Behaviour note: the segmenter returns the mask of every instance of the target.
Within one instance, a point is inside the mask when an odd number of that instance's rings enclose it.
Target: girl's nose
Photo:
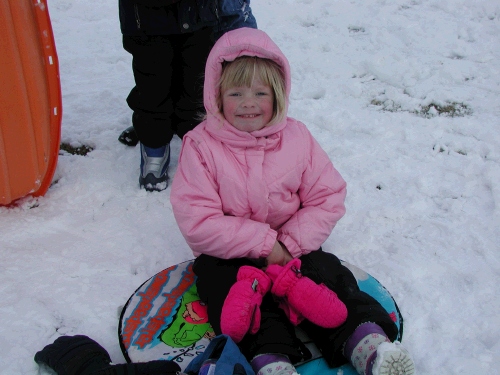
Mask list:
[[[242,106],[247,107],[251,107],[255,106],[255,101],[253,97],[249,96],[250,97],[244,97],[243,99]]]

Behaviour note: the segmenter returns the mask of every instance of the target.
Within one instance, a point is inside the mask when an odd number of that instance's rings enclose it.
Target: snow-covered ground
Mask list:
[[[500,267],[500,4],[499,0],[253,0],[252,7],[259,24],[279,45],[291,61],[293,80],[290,115],[306,122],[348,183],[347,213],[324,246],[327,250],[371,273],[392,292],[405,318],[404,343],[414,357],[418,374],[467,374],[494,375],[500,373],[500,300],[498,290]],[[49,6],[59,58],[63,98],[62,141],[75,146],[87,145],[94,149],[84,157],[61,152],[53,185],[44,198],[24,198],[16,208],[0,208],[0,374],[43,374],[33,360],[35,352],[61,335],[86,334],[106,347],[115,363],[124,363],[116,332],[121,307],[140,284],[161,269],[193,257],[175,223],[169,200],[170,189],[157,194],[138,189],[139,150],[121,145],[116,138],[130,123],[131,112],[124,101],[133,84],[130,56],[122,49],[116,1],[88,0],[50,0]],[[174,176],[181,142],[175,138],[170,174]]]

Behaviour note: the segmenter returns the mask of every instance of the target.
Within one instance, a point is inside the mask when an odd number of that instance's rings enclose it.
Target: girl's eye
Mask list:
[[[269,95],[265,92],[258,92],[257,95],[260,96],[264,96]]]
[[[231,96],[235,97],[240,96],[240,93],[236,92],[232,93],[230,93],[229,96]]]

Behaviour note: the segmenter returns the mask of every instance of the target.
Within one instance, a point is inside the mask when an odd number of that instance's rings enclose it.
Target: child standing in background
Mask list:
[[[133,146],[140,142],[140,167],[139,186],[148,191],[160,191],[167,188],[170,157],[170,143],[174,135],[181,137],[199,123],[198,114],[202,109],[202,77],[207,57],[216,40],[227,31],[241,27],[258,27],[250,6],[250,0],[118,0],[119,14],[124,49],[132,55],[132,68],[135,84],[127,98],[127,103],[133,112],[132,119],[133,127],[127,129],[118,137],[122,143]]]
[[[199,296],[208,305],[208,316],[216,334],[226,333],[237,342],[257,374],[276,375],[298,374],[293,365],[308,357],[295,333],[294,325],[300,325],[315,342],[329,365],[336,367],[348,361],[363,375],[414,375],[413,361],[407,351],[395,340],[398,334],[396,326],[387,312],[375,299],[360,290],[354,277],[335,255],[322,251],[321,247],[345,212],[346,184],[316,140],[302,123],[286,116],[291,85],[291,75],[287,59],[266,33],[255,29],[244,28],[225,33],[210,52],[205,72],[204,103],[207,113],[205,121],[184,136],[178,168],[172,185],[171,200],[175,217],[182,233],[197,258],[194,265]]]

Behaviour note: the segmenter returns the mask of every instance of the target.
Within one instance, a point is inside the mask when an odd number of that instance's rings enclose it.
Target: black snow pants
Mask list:
[[[132,67],[135,81],[135,85],[127,98],[128,105],[133,110],[132,123],[141,143],[149,147],[156,148],[163,146],[169,143],[175,134],[182,138],[188,131],[193,129],[199,122],[198,118],[204,110],[203,101],[203,85],[206,60],[214,43],[213,38],[212,28],[205,28],[192,33],[168,35],[148,36],[123,36],[123,48],[133,56]]]
[[[333,254],[324,252],[320,249],[300,257],[302,274],[319,284],[323,283],[337,294],[348,309],[348,319],[340,327],[328,329],[317,326],[305,320],[299,325],[317,345],[328,364],[333,367],[337,367],[347,362],[343,354],[344,343],[359,325],[366,322],[372,322],[378,324],[392,341],[397,338],[398,329],[385,309],[372,297],[359,289],[357,282],[350,270],[341,264],[340,260]],[[294,364],[308,358],[308,351],[296,336],[294,327],[269,293],[264,298],[261,308],[261,327],[255,335],[247,334],[239,344],[241,351],[250,360],[258,354],[271,353],[286,354]],[[201,254],[195,261],[193,269],[197,277],[197,288],[201,300],[207,303],[209,320],[216,334],[221,334],[220,320],[223,303],[231,287],[235,283],[239,268],[244,265],[256,266],[251,259],[236,259],[224,260]]]

